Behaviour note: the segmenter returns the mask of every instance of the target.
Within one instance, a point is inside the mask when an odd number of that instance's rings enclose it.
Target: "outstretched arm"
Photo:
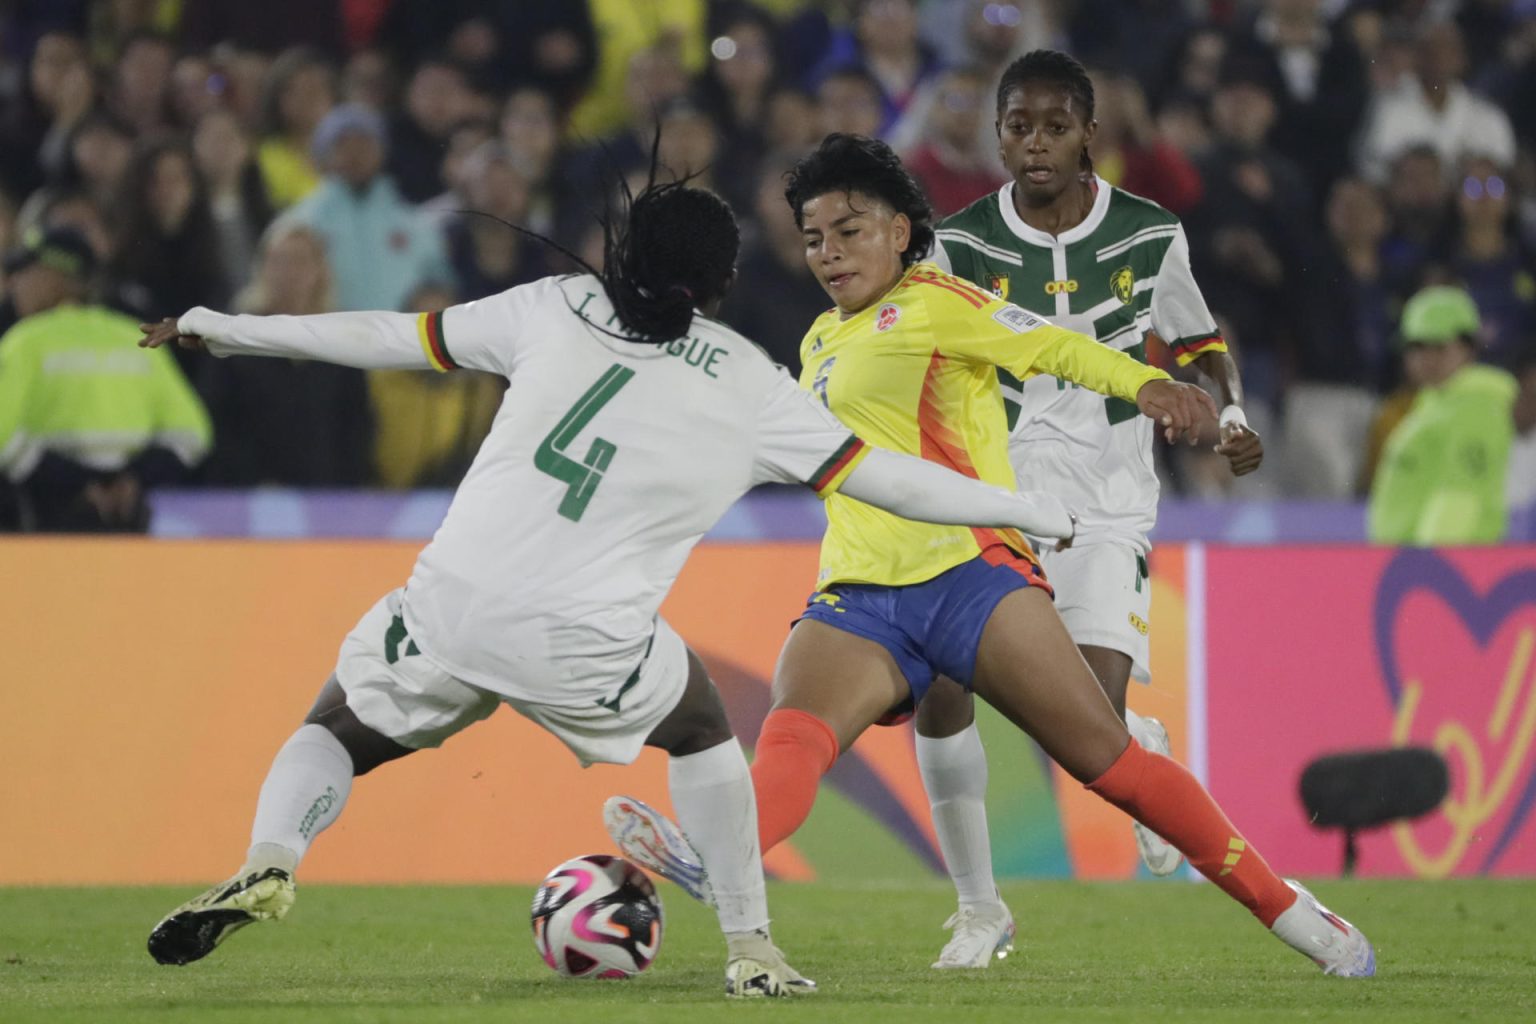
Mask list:
[[[387,312],[352,312],[297,316],[227,315],[196,306],[176,320],[168,318],[153,325],[140,325],[145,334],[140,347],[155,348],[173,341],[185,347],[204,349],[219,357],[237,354],[318,360],[353,367],[372,369],[422,369],[442,367],[432,361],[432,340],[419,315]]]
[[[855,466],[837,490],[842,494],[911,520],[949,525],[1014,528],[1032,536],[1066,539],[1072,536],[1076,522],[1058,498],[1041,492],[1016,493],[971,479],[937,464],[907,455],[871,447],[866,456]]]

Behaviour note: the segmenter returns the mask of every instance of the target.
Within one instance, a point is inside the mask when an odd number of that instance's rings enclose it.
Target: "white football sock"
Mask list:
[[[769,920],[759,840],[755,793],[747,763],[738,740],[733,739],[704,751],[669,759],[669,788],[679,823],[701,857],[712,889],[722,930],[731,934],[767,928]]]
[[[1143,718],[1128,707],[1125,713],[1125,721],[1132,738],[1144,749],[1158,751],[1158,745],[1155,739],[1150,734]]]
[[[316,836],[339,817],[353,782],[353,761],[343,745],[326,727],[308,723],[296,731],[277,753],[260,793],[252,828],[252,844],[247,856],[247,868],[279,867],[292,873]]]
[[[975,721],[959,733],[943,739],[916,735],[916,754],[945,864],[957,890],[960,905],[994,905],[1000,902],[994,879],[985,799],[988,777],[987,760]]]

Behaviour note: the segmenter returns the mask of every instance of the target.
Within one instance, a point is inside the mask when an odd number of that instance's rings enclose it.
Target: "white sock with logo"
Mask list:
[[[278,867],[291,873],[296,869],[314,838],[340,816],[353,782],[353,761],[343,745],[326,727],[308,723],[296,731],[278,751],[259,794],[246,868]]]
[[[734,738],[702,752],[669,758],[669,788],[678,821],[702,859],[716,903],[720,925],[725,933],[742,933],[767,928],[769,921],[759,839],[755,793],[747,763],[738,740]]]
[[[930,801],[932,817],[947,870],[955,885],[960,906],[996,905],[999,901],[994,878],[985,800],[988,777],[986,756],[975,721],[951,737],[935,738],[916,734],[916,753],[921,775]]]

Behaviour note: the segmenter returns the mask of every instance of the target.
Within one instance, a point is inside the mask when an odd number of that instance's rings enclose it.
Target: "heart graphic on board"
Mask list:
[[[1382,574],[1375,601],[1374,636],[1383,681],[1394,711],[1393,744],[1429,745],[1447,759],[1452,779],[1450,795],[1436,812],[1412,825],[1400,823],[1394,830],[1400,854],[1416,874],[1487,873],[1498,867],[1529,870],[1536,865],[1536,825],[1530,814],[1536,804],[1536,568],[1512,570],[1480,594],[1444,556],[1429,550],[1406,550],[1397,555]]]

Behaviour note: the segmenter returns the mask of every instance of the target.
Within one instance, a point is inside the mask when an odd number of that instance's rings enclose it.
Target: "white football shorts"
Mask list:
[[[586,767],[595,763],[631,764],[639,755],[648,736],[675,708],[686,688],[689,670],[685,643],[659,615],[647,654],[631,676],[614,680],[611,697],[588,708],[557,706],[507,696],[467,683],[443,670],[418,650],[406,631],[401,612],[402,590],[395,590],[373,605],[342,643],[335,674],[345,692],[348,705],[364,724],[401,745],[415,749],[440,746],[450,736],[491,715],[502,702],[560,739]]]
[[[1119,651],[1132,657],[1132,677],[1143,684],[1150,680],[1149,626],[1151,590],[1145,555],[1132,545],[1108,541],[1075,546],[1064,551],[1054,551],[1043,541],[1037,550],[1044,570],[1055,591],[1055,605],[1076,645],[1097,646]]]

